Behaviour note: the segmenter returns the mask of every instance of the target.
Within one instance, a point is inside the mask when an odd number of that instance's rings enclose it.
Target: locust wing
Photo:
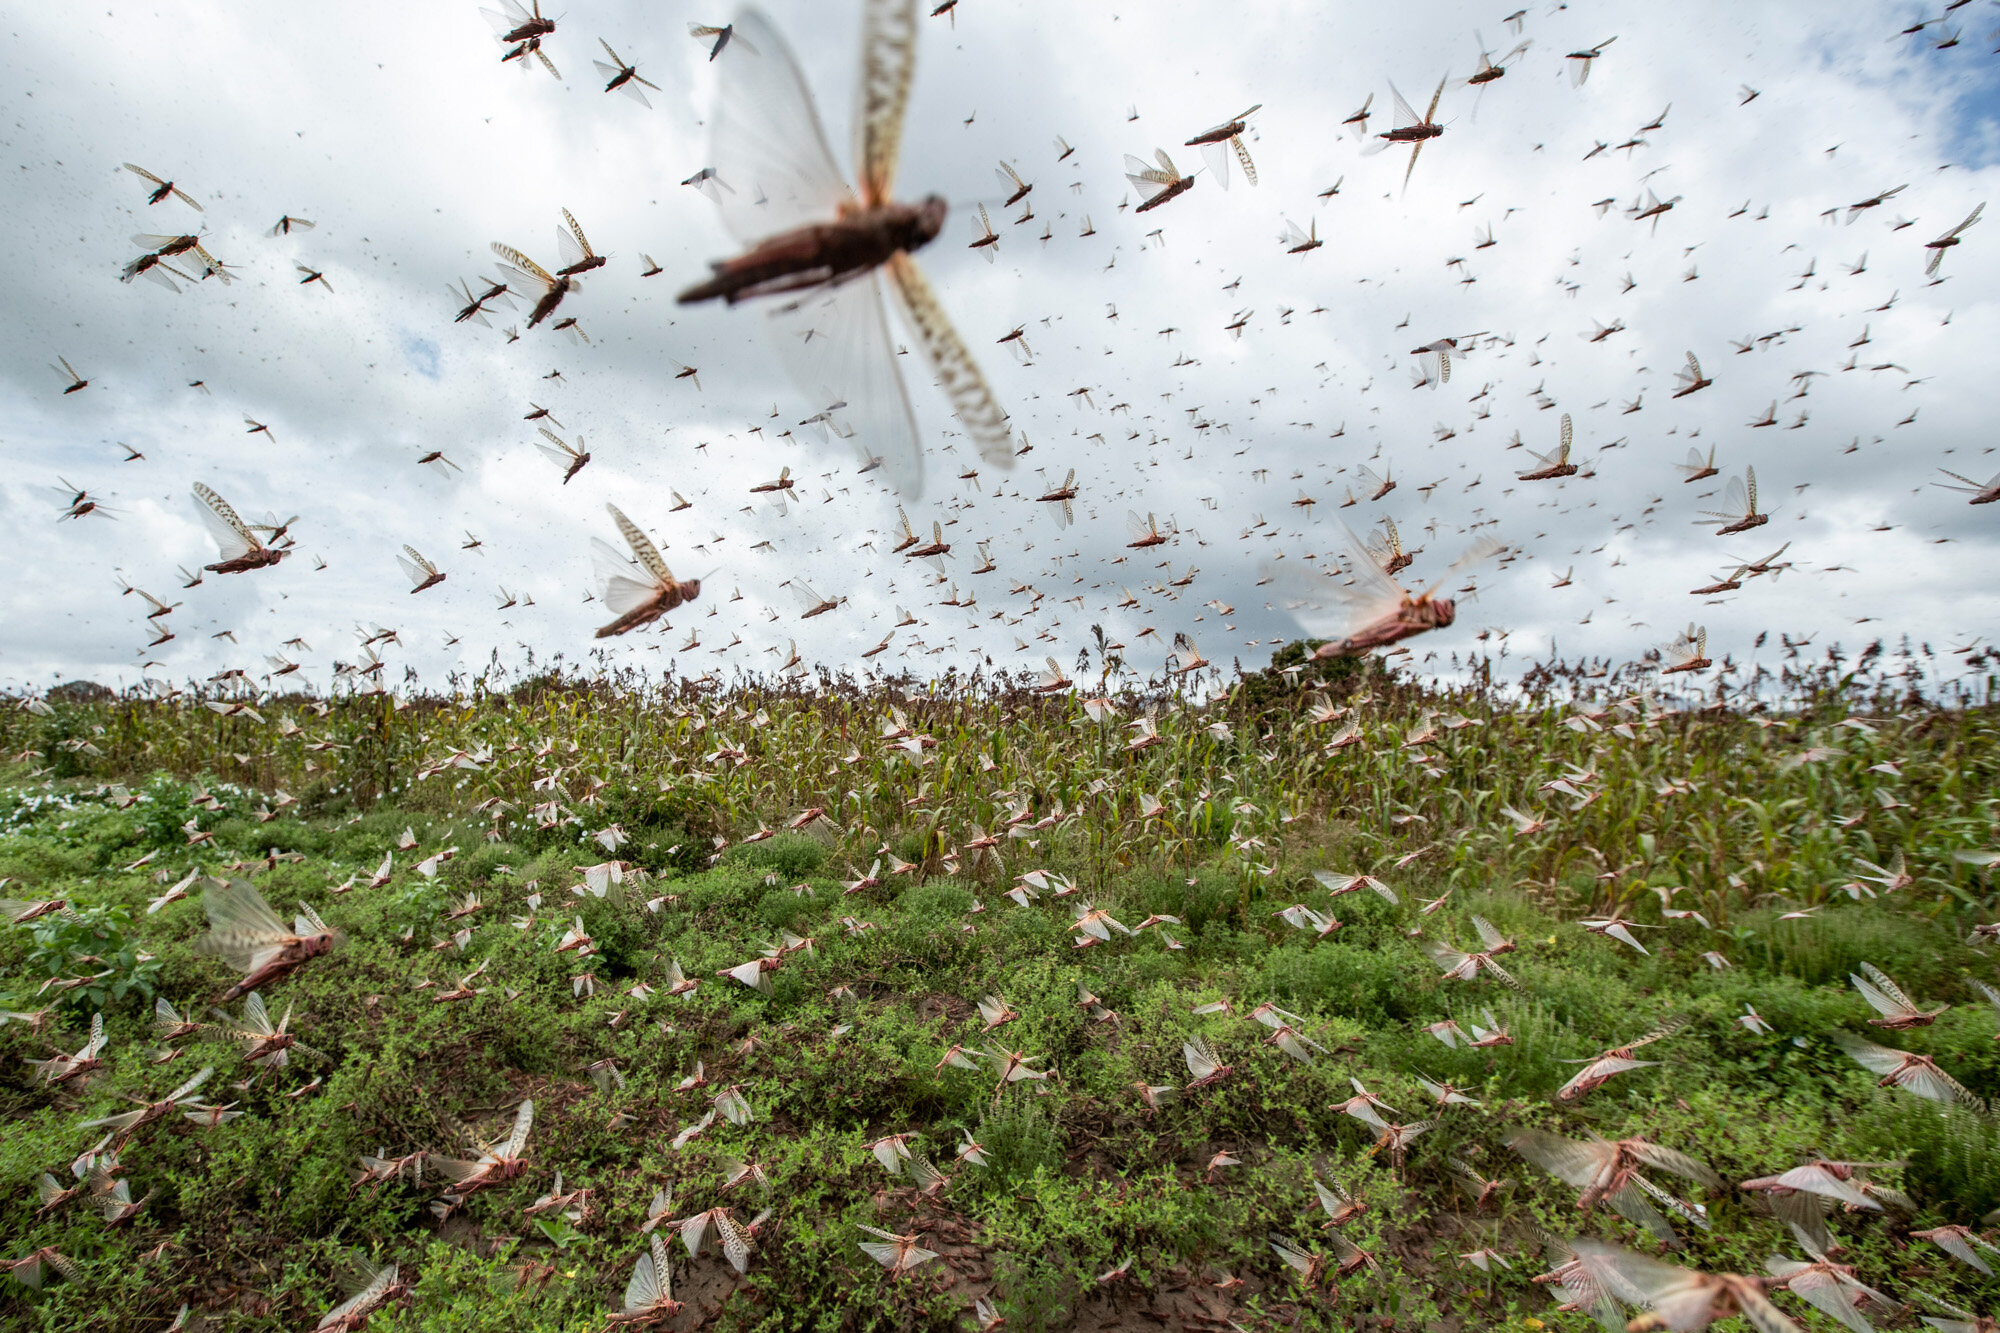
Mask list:
[[[868,0],[864,14],[862,65],[855,116],[855,158],[863,201],[871,206],[889,202],[898,163],[906,106],[914,69],[918,16],[916,0]]]
[[[898,252],[886,266],[905,321],[915,333],[958,418],[988,465],[1004,469],[1012,468],[1013,446],[1010,422],[918,265],[907,254]]]
[[[203,900],[211,930],[210,934],[195,942],[195,951],[221,958],[228,966],[247,974],[265,965],[297,937],[276,915],[258,891],[246,881],[209,881],[203,888]]]
[[[1347,638],[1354,630],[1394,614],[1410,595],[1371,558],[1364,542],[1343,522],[1342,529],[1346,546],[1346,577],[1289,565],[1266,564],[1261,571],[1286,593],[1285,609],[1312,635],[1332,639]]]
[[[197,482],[191,488],[198,502],[198,512],[218,544],[223,562],[239,558],[262,546],[230,504],[208,486]]]
[[[606,508],[640,564],[654,577],[664,582],[672,581],[672,575],[656,546],[644,532],[613,505],[607,503]]]
[[[878,277],[871,273],[771,310],[771,340],[782,364],[809,401],[823,403],[843,402],[839,417],[852,447],[863,460],[879,456],[884,472],[898,493],[914,501],[923,495],[924,457],[913,409],[897,365]]]
[[[717,192],[723,224],[738,241],[747,244],[811,223],[828,221],[856,201],[836,165],[810,91],[788,45],[766,17],[756,10],[746,10],[735,20],[734,58],[720,70],[711,134],[711,158],[718,178],[731,184],[734,193]]]

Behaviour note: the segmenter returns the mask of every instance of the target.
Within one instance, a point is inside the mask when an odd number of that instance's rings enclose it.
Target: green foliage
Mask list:
[[[56,993],[57,1002],[70,1009],[104,1011],[134,996],[141,1006],[151,1007],[162,962],[148,955],[130,935],[133,924],[131,911],[123,906],[96,905],[43,916],[20,928],[31,932],[33,941],[26,955],[27,971],[48,980],[81,980],[81,984],[63,986]],[[16,996],[16,1002],[25,1005],[31,996]]]
[[[1991,868],[1956,859],[2000,830],[2000,729],[1990,708],[1911,705],[1898,682],[1798,671],[1775,698],[1697,714],[1611,682],[1551,675],[1524,697],[1424,692],[1360,659],[1312,661],[1299,644],[1229,696],[1123,695],[1102,727],[1076,701],[945,682],[930,690],[640,689],[552,674],[513,691],[417,701],[269,699],[256,720],[183,700],[73,699],[47,715],[0,708],[0,752],[40,757],[0,779],[0,871],[9,897],[67,899],[78,914],[0,930],[9,1008],[54,1007],[43,1030],[0,1026],[0,1228],[15,1255],[50,1244],[81,1263],[84,1281],[0,1292],[0,1326],[84,1332],[163,1328],[183,1299],[213,1327],[256,1333],[311,1327],[347,1293],[341,1270],[356,1248],[416,1279],[414,1296],[371,1317],[371,1330],[599,1330],[619,1303],[655,1191],[671,1189],[674,1218],[720,1206],[761,1223],[748,1276],[671,1238],[681,1322],[728,1330],[963,1328],[976,1295],[1023,1329],[1154,1325],[1202,1308],[1249,1328],[1588,1328],[1550,1310],[1530,1227],[1651,1244],[1506,1147],[1521,1128],[1648,1139],[1690,1153],[1733,1183],[1819,1157],[1902,1163],[1876,1176],[1917,1199],[1917,1217],[1835,1213],[1843,1261],[1901,1300],[1929,1292],[1990,1311],[2000,1288],[1909,1235],[2000,1207],[1995,1120],[1884,1088],[1826,1038],[1843,1027],[1931,1057],[1980,1098],[2000,1098],[2000,1042],[1974,982],[2000,978],[1967,931],[2000,914]],[[147,1041],[155,991],[196,1021],[237,974],[192,946],[207,930],[199,895],[144,913],[165,882],[238,861],[285,920],[305,901],[345,939],[259,992],[301,1043],[284,1069],[245,1067],[242,1040],[214,1026],[175,1038],[170,1056]],[[110,1230],[83,1203],[37,1218],[36,1184],[98,1138],[81,1124],[158,1098],[208,1064],[207,1097],[240,1115],[213,1127],[174,1115],[139,1132],[121,1158],[141,1215]],[[443,1209],[437,1167],[354,1188],[361,1155],[475,1158],[524,1097],[538,1105],[523,1174]],[[1740,1191],[1691,1192],[1708,1213],[1673,1261],[1754,1274],[1791,1238]],[[1308,1293],[1269,1250],[1271,1233],[1328,1254],[1312,1180],[1337,1181],[1370,1208],[1342,1232],[1381,1265]],[[1399,1165],[1345,1104],[1357,1079],[1407,1123],[1436,1111],[1420,1074],[1479,1100],[1445,1109]],[[1925,1028],[1881,1034],[1846,978],[1869,962],[1944,1015]],[[1580,1103],[1553,1099],[1580,1064],[1677,1016],[1690,1022]],[[1443,978],[1428,946],[1477,947],[1476,915],[1515,943],[1498,958],[1521,988]],[[945,1257],[894,1280],[860,1252],[861,1224],[915,1234]],[[99,1010],[111,1041],[95,1078],[52,1089],[25,1060],[78,1049]],[[950,1178],[933,1196],[885,1173],[867,1144],[898,1134]],[[1300,1063],[1248,1016],[1270,1002],[1319,1048]],[[1450,1159],[1512,1182],[1497,1211],[1478,1214]],[[1373,872],[1398,893],[1329,895],[1312,871]],[[618,895],[578,893],[583,868],[616,856],[632,869]],[[1200,1037],[1232,1072],[1193,1091],[1182,1044]],[[1579,925],[1615,912],[1634,923],[1645,955]],[[561,1174],[586,1209],[524,1216]],[[1502,1025],[1512,1041],[1475,1050],[1433,1032]],[[1278,915],[1296,903],[1340,919],[1323,939]],[[1456,1257],[1486,1244],[1517,1266],[1481,1276]],[[110,970],[87,988],[35,995],[43,980]],[[766,957],[765,991],[717,974]],[[976,1004],[991,995],[1018,1015],[987,1031]],[[1514,833],[1503,803],[1548,819],[1537,833]],[[748,1101],[745,1124],[713,1112],[725,1088]],[[1140,931],[1079,934],[1092,911]],[[999,1083],[1015,1052],[1042,1078]],[[1160,744],[1125,749],[1147,711]],[[751,843],[818,806],[827,818]],[[724,1188],[742,1161],[770,1181]],[[556,952],[580,920],[591,950]],[[696,987],[667,997],[670,962]],[[969,1137],[987,1165],[955,1160]]]

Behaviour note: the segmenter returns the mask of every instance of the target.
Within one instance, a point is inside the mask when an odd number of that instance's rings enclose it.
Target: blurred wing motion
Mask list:
[[[828,220],[857,202],[837,167],[810,92],[788,45],[760,12],[748,10],[736,19],[733,60],[721,69],[712,121],[712,158],[719,176],[732,182],[736,190],[718,200],[723,223],[735,239],[746,245],[797,227]]]
[[[1004,469],[1011,467],[1013,458],[1012,437],[1009,420],[913,258],[900,252],[886,264],[906,323],[915,333],[958,418],[987,464]]]
[[[247,973],[262,968],[297,938],[252,885],[242,880],[210,881],[203,889],[203,902],[212,932],[195,943],[195,951],[221,958],[230,968]]]
[[[882,459],[882,469],[898,493],[913,499],[922,497],[925,463],[914,413],[894,355],[879,279],[873,273],[775,308],[770,313],[772,338],[780,361],[810,402],[846,402],[839,414],[858,455]]]
[[[908,94],[914,71],[918,11],[914,0],[868,0],[864,16],[862,70],[855,117],[855,156],[864,202],[874,205],[888,202],[897,166]]]
[[[1343,524],[1347,550],[1345,578],[1323,570],[1268,568],[1263,572],[1275,575],[1275,582],[1291,596],[1284,606],[1305,630],[1317,637],[1345,640],[1356,629],[1395,614],[1411,594],[1381,569],[1360,538]]]

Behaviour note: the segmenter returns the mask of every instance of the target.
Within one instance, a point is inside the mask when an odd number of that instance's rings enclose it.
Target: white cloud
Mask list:
[[[1480,99],[1454,86],[1405,195],[1404,148],[1365,158],[1339,122],[1391,78],[1413,99],[1472,66],[1474,25],[1500,50],[1516,40],[1474,5],[1360,15],[1323,6],[1149,4],[1120,11],[963,3],[956,27],[927,19],[899,181],[903,194],[945,193],[956,211],[922,260],[1033,451],[1012,474],[960,484],[942,398],[906,359],[935,479],[913,522],[948,521],[957,585],[978,591],[978,611],[938,608],[917,567],[885,554],[895,506],[843,449],[780,434],[814,409],[780,376],[751,311],[676,307],[672,293],[730,248],[708,202],[677,183],[704,164],[712,66],[653,6],[596,2],[570,10],[549,46],[568,83],[502,66],[473,4],[417,11],[371,2],[285,14],[201,4],[156,13],[49,8],[17,14],[1,67],[17,265],[6,290],[0,519],[32,537],[0,597],[0,685],[74,674],[121,681],[253,665],[298,634],[313,678],[353,655],[356,622],[401,629],[391,660],[436,681],[454,665],[591,650],[603,608],[582,601],[607,499],[661,536],[678,574],[711,576],[670,632],[610,652],[654,665],[699,628],[682,671],[768,667],[793,637],[808,660],[855,667],[905,605],[923,617],[921,671],[986,653],[1009,666],[1073,656],[1099,620],[1150,666],[1183,628],[1218,662],[1293,630],[1256,584],[1259,557],[1334,550],[1336,520],[1394,515],[1432,578],[1478,520],[1523,552],[1418,651],[1465,652],[1482,626],[1507,627],[1512,652],[1635,656],[1698,619],[1717,658],[1771,629],[1850,643],[1903,632],[1944,642],[1996,624],[1994,513],[1930,485],[1939,466],[1987,477],[1995,245],[1975,227],[1927,286],[1922,245],[1993,192],[1991,88],[1969,47],[1933,54],[1883,40],[1914,14],[1796,3],[1687,14],[1635,3],[1528,16],[1532,50]],[[489,273],[495,238],[547,259],[564,205],[614,260],[568,302],[593,344],[453,324],[446,284]],[[1258,188],[1211,182],[1143,218],[1123,211],[1122,155],[1166,147],[1187,170],[1200,160],[1182,141],[1253,101]],[[300,513],[298,558],[181,592],[173,569],[214,560],[186,494],[205,479],[246,512]],[[858,5],[775,5],[839,144],[853,91]],[[184,292],[116,281],[133,234],[200,226],[243,281]],[[1692,525],[1704,505],[1671,468],[1692,441],[1758,473],[1771,523],[1734,539]],[[1594,477],[1519,484],[1512,432],[1546,450],[1565,410]],[[1408,388],[1409,348],[1477,330],[1500,334],[1435,391]],[[587,440],[594,460],[569,486],[532,447],[531,399]],[[651,113],[589,81],[600,34],[663,88]],[[1686,591],[1789,540],[1793,570],[1710,605]],[[1379,450],[1403,484],[1382,504],[1335,510],[1342,486]],[[1061,534],[1031,497],[1074,464],[1086,522]],[[1156,553],[1123,549],[1126,508],[1177,518],[1184,536]],[[1001,220],[992,169],[1004,157],[1036,186],[1028,225]],[[182,607],[157,654],[119,575]],[[446,584],[412,598],[392,556],[408,541],[448,571]],[[206,206],[148,205],[126,159],[174,177]],[[119,517],[60,522],[59,475],[106,498]],[[746,492],[789,463],[804,501],[782,520]],[[987,266],[963,247],[970,204],[995,210],[1000,262]],[[851,597],[842,612],[800,623],[785,578]],[[1621,211],[1646,186],[1681,200],[1653,232]],[[1569,86],[1562,54],[1616,34],[1586,86]],[[1316,220],[1324,248],[1292,257],[1276,241],[1282,219]],[[1907,190],[1850,227],[1819,215],[1904,182]],[[1673,401],[1671,375],[1692,348],[1716,385]],[[94,383],[70,396],[45,365],[61,353]],[[1021,367],[994,340],[1025,323],[1036,359]],[[1672,104],[1644,145],[1582,159],[1597,140],[1619,145]],[[1151,554],[1198,578],[1169,601]],[[435,447],[466,469],[449,481],[413,464]],[[319,224],[286,239],[263,233],[284,212]],[[998,571],[970,577],[978,539],[992,539]],[[325,271],[333,290],[299,286],[294,258]],[[1291,503],[1302,486],[1324,499],[1308,523]],[[495,610],[500,585],[536,604]],[[1224,634],[1206,599],[1238,608]],[[1283,535],[1238,537],[1260,515]],[[1780,425],[1749,429],[1775,398]],[[668,487],[697,502],[670,516]],[[1625,330],[1590,344],[1593,320]]]

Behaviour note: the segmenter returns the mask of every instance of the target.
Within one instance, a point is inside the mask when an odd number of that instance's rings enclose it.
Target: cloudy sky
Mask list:
[[[21,544],[0,593],[0,689],[70,678],[183,680],[285,654],[322,686],[375,626],[395,628],[390,678],[592,651],[591,537],[613,538],[607,500],[657,535],[675,572],[706,584],[669,627],[615,641],[608,658],[686,674],[776,667],[794,640],[805,662],[852,667],[910,610],[879,666],[1070,663],[1098,622],[1148,671],[1186,630],[1211,660],[1255,664],[1298,629],[1260,568],[1303,569],[1389,516],[1420,555],[1404,579],[1426,587],[1479,531],[1513,548],[1481,571],[1454,627],[1411,641],[1418,657],[1507,648],[1509,669],[1555,652],[1631,660],[1700,622],[1713,657],[1751,658],[1760,631],[1850,645],[1909,633],[1944,650],[2000,627],[2000,515],[1932,482],[1999,471],[1991,429],[2000,233],[1974,226],[1929,282],[1924,247],[1993,193],[2000,151],[1993,5],[1981,0],[1911,37],[1915,5],[1535,6],[1512,32],[1501,5],[1196,4],[1075,5],[963,0],[953,18],[924,19],[898,194],[945,196],[953,214],[920,259],[1029,449],[1006,472],[978,462],[919,356],[898,357],[928,449],[928,485],[910,520],[947,525],[946,582],[889,551],[898,500],[847,446],[796,425],[819,407],[782,373],[759,310],[676,306],[673,293],[736,248],[711,202],[679,182],[712,162],[705,120],[726,67],[686,32],[727,12],[607,0],[570,0],[545,48],[563,75],[505,64],[477,4],[280,6],[219,0],[155,9],[9,5],[0,57],[1,152],[17,258],[0,327],[0,518]],[[611,262],[562,305],[591,339],[457,323],[448,284],[491,280],[495,239],[553,266],[564,206]],[[846,170],[861,5],[773,0]],[[1187,195],[1141,216],[1122,161],[1164,146],[1185,172],[1202,165],[1184,141],[1250,105],[1257,187],[1200,173]],[[295,515],[296,554],[277,568],[183,584],[177,573],[217,559],[189,495],[202,480],[251,517]],[[239,279],[166,289],[118,279],[137,234],[196,230]],[[1369,132],[1388,129],[1391,81],[1421,108],[1443,77],[1442,125],[1402,190],[1408,148],[1368,155],[1341,123],[1373,96]],[[1695,523],[1745,465],[1755,467],[1768,526],[1726,539]],[[530,403],[546,405],[593,458],[571,483],[536,450]],[[1445,336],[1477,347],[1441,387],[1412,389],[1410,349]],[[1688,592],[1788,542],[1786,571],[1714,600]],[[600,37],[658,87],[650,108],[602,88]],[[1561,415],[1574,418],[1576,478],[1516,482],[1557,438]],[[1076,467],[1079,523],[1063,532],[1035,497]],[[409,542],[449,577],[414,597],[393,556]],[[1128,509],[1179,527],[1168,546],[1126,550]],[[1464,85],[1482,45],[1495,55],[1532,43],[1483,94]],[[802,622],[788,578],[849,599],[838,612]],[[129,160],[173,180],[202,204],[151,204]],[[1019,224],[994,175],[1004,160],[1035,186]],[[788,465],[799,483],[787,514],[749,491]],[[157,648],[131,584],[178,606]],[[1672,464],[1713,446],[1722,476],[1687,486]],[[1001,234],[994,264],[967,246],[980,202]],[[1691,349],[1714,385],[1675,401],[1674,375]],[[1627,215],[1646,189],[1677,203],[1654,224]],[[1565,55],[1613,39],[1579,88]],[[1287,254],[1285,222],[1316,227],[1320,249]],[[441,448],[463,471],[442,478],[416,460]],[[1370,504],[1361,465],[1400,483]],[[1849,226],[1846,205],[1906,186]],[[286,237],[266,234],[287,213],[318,225]],[[996,341],[1024,324],[1028,364]],[[104,509],[63,518],[78,489]],[[91,383],[68,395],[59,355]]]

